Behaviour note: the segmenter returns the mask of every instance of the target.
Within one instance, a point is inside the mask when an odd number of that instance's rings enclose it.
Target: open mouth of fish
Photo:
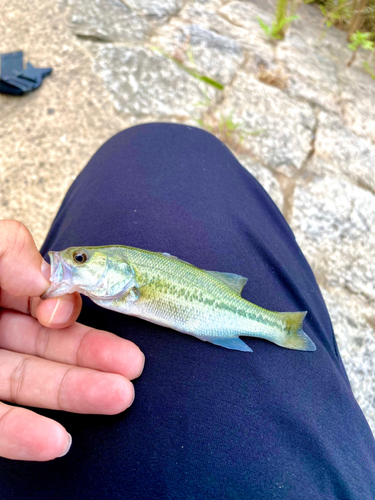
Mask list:
[[[64,293],[72,293],[77,289],[72,284],[72,268],[63,260],[58,252],[53,252],[49,252],[51,271],[51,278],[50,276],[51,285],[43,294],[41,297],[43,300],[51,298],[62,295]]]

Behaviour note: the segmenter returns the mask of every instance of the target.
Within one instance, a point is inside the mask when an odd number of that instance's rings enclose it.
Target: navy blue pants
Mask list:
[[[375,445],[370,429],[354,398],[337,347],[328,313],[315,279],[285,220],[261,186],[238,162],[226,147],[210,134],[191,127],[168,124],[148,124],[125,130],[108,141],[93,157],[69,190],[42,249],[43,256],[50,250],[61,250],[69,246],[123,244],[171,254],[204,269],[237,273],[249,278],[242,295],[256,304],[275,311],[308,311],[304,329],[317,346],[316,352],[303,352],[284,349],[264,340],[245,339],[255,352],[249,353],[228,350],[144,321],[102,309],[85,299],[80,321],[96,328],[109,330],[136,343],[146,355],[145,373],[135,382],[136,398],[131,408],[118,416],[78,415],[54,411],[36,410],[61,422],[73,436],[73,446],[66,457],[47,463],[14,462],[0,458],[0,499],[109,499],[134,500],[281,499],[285,500],[350,499],[366,500],[375,498]]]

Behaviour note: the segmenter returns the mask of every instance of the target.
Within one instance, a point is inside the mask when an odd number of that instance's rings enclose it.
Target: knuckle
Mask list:
[[[76,351],[76,358],[75,362],[77,366],[84,366],[85,364],[84,362],[86,354],[86,344],[87,342],[94,333],[95,335],[95,330],[92,328],[88,328],[87,330],[82,336]]]
[[[45,358],[47,357],[48,348],[50,339],[51,331],[51,329],[46,327],[41,326],[36,336],[35,341],[35,352],[38,357]]]
[[[29,231],[24,224],[18,221],[12,220],[6,220],[0,222],[0,232],[2,236],[0,243],[0,255],[6,252],[11,252],[13,256],[17,257],[21,256],[24,251],[28,246],[32,239],[31,235]]]
[[[14,233],[13,256],[16,257],[21,257],[25,250],[28,246],[30,242],[30,234],[26,227],[22,223],[18,223],[17,227],[15,227]]]
[[[66,410],[67,408],[66,399],[67,401],[65,386],[66,388],[66,383],[69,378],[72,371],[76,368],[72,366],[66,370],[60,381],[57,394],[56,401],[56,405],[57,409],[62,410]]]
[[[23,357],[20,361],[11,372],[9,379],[9,389],[10,401],[15,403],[19,403],[21,401],[23,386],[24,388],[26,371],[31,358],[29,357]]]
[[[1,403],[0,426],[0,456],[2,456],[1,451],[8,434],[9,428],[12,433],[12,425],[11,421],[13,416],[18,410],[18,408],[11,406],[6,405],[3,403]]]

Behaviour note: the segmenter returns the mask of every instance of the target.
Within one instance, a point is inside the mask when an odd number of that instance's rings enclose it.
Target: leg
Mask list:
[[[150,124],[131,128],[115,136],[98,151],[71,187],[53,224],[42,251],[60,250],[69,246],[123,244],[172,254],[201,268],[238,273],[250,278],[242,296],[256,304],[275,311],[308,310],[304,329],[318,347],[315,353],[289,351],[257,338],[248,340],[255,353],[230,351],[137,319],[103,310],[86,299],[80,321],[111,331],[138,344],[147,357],[143,376],[135,383],[136,399],[129,411],[115,417],[93,416],[51,413],[73,434],[73,447],[67,456],[55,462],[42,464],[22,464],[1,460],[0,479],[6,491],[18,498],[93,498],[166,499],[189,498],[264,499],[369,498],[375,487],[375,449],[373,437],[352,393],[337,348],[328,314],[314,277],[283,217],[263,189],[218,140],[206,132],[182,125]]]

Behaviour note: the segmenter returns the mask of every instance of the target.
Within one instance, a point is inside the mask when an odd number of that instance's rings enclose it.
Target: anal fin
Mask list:
[[[219,346],[224,347],[228,349],[241,351],[246,352],[253,352],[251,348],[244,342],[237,337],[228,338],[210,337],[197,337],[201,340],[206,341]]]

